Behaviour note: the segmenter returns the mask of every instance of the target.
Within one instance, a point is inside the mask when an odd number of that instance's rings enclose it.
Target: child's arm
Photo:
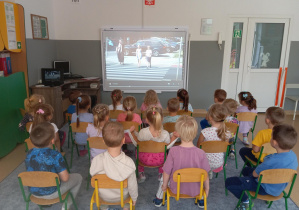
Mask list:
[[[170,176],[171,175],[166,174],[168,173],[163,172],[163,180],[162,191],[165,192],[166,192],[167,189]]]
[[[67,170],[65,170],[63,171],[58,174],[61,181],[66,182],[69,180],[69,174]]]
[[[57,131],[55,134],[55,139],[54,137],[55,140],[54,145],[55,143],[55,147],[56,147],[58,151],[61,151],[60,142],[59,135]]]
[[[252,143],[252,148],[255,153],[261,152],[260,151],[261,148],[253,144]]]
[[[202,133],[201,133],[198,139],[197,146],[199,148],[201,143],[204,142],[204,138],[205,139]]]
[[[209,191],[209,178],[207,177],[206,181],[205,179],[203,186],[204,184],[204,189],[207,197],[208,197]]]

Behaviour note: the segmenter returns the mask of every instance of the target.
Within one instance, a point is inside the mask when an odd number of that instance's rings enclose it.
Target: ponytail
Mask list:
[[[30,112],[30,100],[31,99],[27,98],[24,100],[24,104],[25,110],[26,112]]]
[[[114,112],[116,110],[116,106],[117,102],[121,101],[122,97],[122,93],[120,89],[116,89],[111,92],[111,96],[113,107]]]
[[[149,123],[151,123],[156,131],[158,131],[158,136],[160,136],[162,129],[162,119],[163,121],[162,109],[159,107],[154,106],[150,106],[147,110],[146,117]]]
[[[98,130],[98,134],[99,136],[102,131],[101,123],[104,121],[105,121],[106,117],[109,116],[109,107],[107,105],[103,104],[97,104],[92,110],[92,111],[94,118],[94,127]]]
[[[126,119],[124,120],[128,121],[132,121],[133,120],[133,116],[134,112],[133,111],[135,110],[136,106],[137,106],[135,97],[131,96],[126,97],[123,101],[123,107],[127,113]]]
[[[188,92],[185,96],[183,107],[183,108],[187,113],[188,111],[189,97]]]
[[[227,140],[227,136],[226,135],[227,129],[225,125],[226,114],[227,112],[224,106],[223,106],[219,104],[213,104],[209,109],[207,115],[207,117],[212,119],[215,122],[219,123],[220,125],[218,129],[217,130],[217,135],[222,141],[226,141]]]
[[[256,103],[256,98],[255,100],[253,96],[250,96],[249,99],[248,109],[250,110],[255,109],[257,108]]]
[[[247,106],[249,110],[256,109],[257,107],[257,103],[255,98],[254,100],[254,98],[250,92],[246,92],[245,91],[241,92],[238,94],[239,98],[240,101],[244,101]]]
[[[188,112],[189,98],[189,96],[187,90],[183,89],[179,89],[177,92],[177,97],[180,99],[178,100],[183,102],[183,107],[182,109],[186,111],[187,112]]]
[[[227,130],[224,122],[223,120],[220,124],[220,126],[217,130],[217,134],[218,138],[219,138],[223,141],[226,141],[227,139],[226,132]]]
[[[76,101],[76,113],[77,117],[76,122],[76,124],[77,122],[76,127],[78,127],[80,126],[79,113],[79,104],[82,100],[83,99],[79,96]]]
[[[52,115],[53,115],[54,110],[52,106],[48,104],[38,104],[40,105],[36,105],[34,111],[34,119],[32,125],[32,129],[37,125],[43,122],[45,122],[49,121],[49,117]]]

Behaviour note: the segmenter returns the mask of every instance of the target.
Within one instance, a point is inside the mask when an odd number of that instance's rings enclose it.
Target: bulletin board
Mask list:
[[[48,40],[49,38],[48,27],[48,23],[47,18],[42,16],[31,14],[31,19],[32,31],[32,35],[33,39],[37,39]]]

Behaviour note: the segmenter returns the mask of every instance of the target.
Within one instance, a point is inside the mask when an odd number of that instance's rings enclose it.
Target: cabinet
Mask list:
[[[60,128],[64,125],[64,114],[67,110],[68,106],[71,104],[68,98],[72,90],[78,90],[82,92],[82,94],[89,95],[94,99],[92,103],[100,103],[100,79],[90,80],[80,79],[75,80],[69,80],[65,81],[63,85],[52,87],[45,86],[41,87],[39,85],[30,87],[32,94],[39,94],[44,96],[47,103],[51,105],[54,109],[54,115],[52,121]],[[97,88],[90,88],[90,83],[97,83]],[[77,88],[72,88],[73,84],[77,84]]]

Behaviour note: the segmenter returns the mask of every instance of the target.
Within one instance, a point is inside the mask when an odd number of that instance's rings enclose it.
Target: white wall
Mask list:
[[[79,4],[71,3],[71,0],[53,0],[54,5],[54,16],[56,39],[63,40],[100,40],[100,28],[104,26],[127,26],[142,27],[142,21],[144,27],[163,26],[188,26],[191,34],[191,40],[216,40],[221,31],[225,40],[227,20],[229,15],[252,16],[267,16],[271,17],[288,16],[293,18],[292,25],[293,25],[291,37],[291,41],[299,41],[299,16],[298,11],[299,5],[299,1],[295,0],[252,0],[248,1],[232,0],[186,0],[157,0],[155,6],[144,6],[144,0],[131,0],[127,1],[121,0],[80,0]],[[213,35],[200,35],[201,18],[213,18]]]

